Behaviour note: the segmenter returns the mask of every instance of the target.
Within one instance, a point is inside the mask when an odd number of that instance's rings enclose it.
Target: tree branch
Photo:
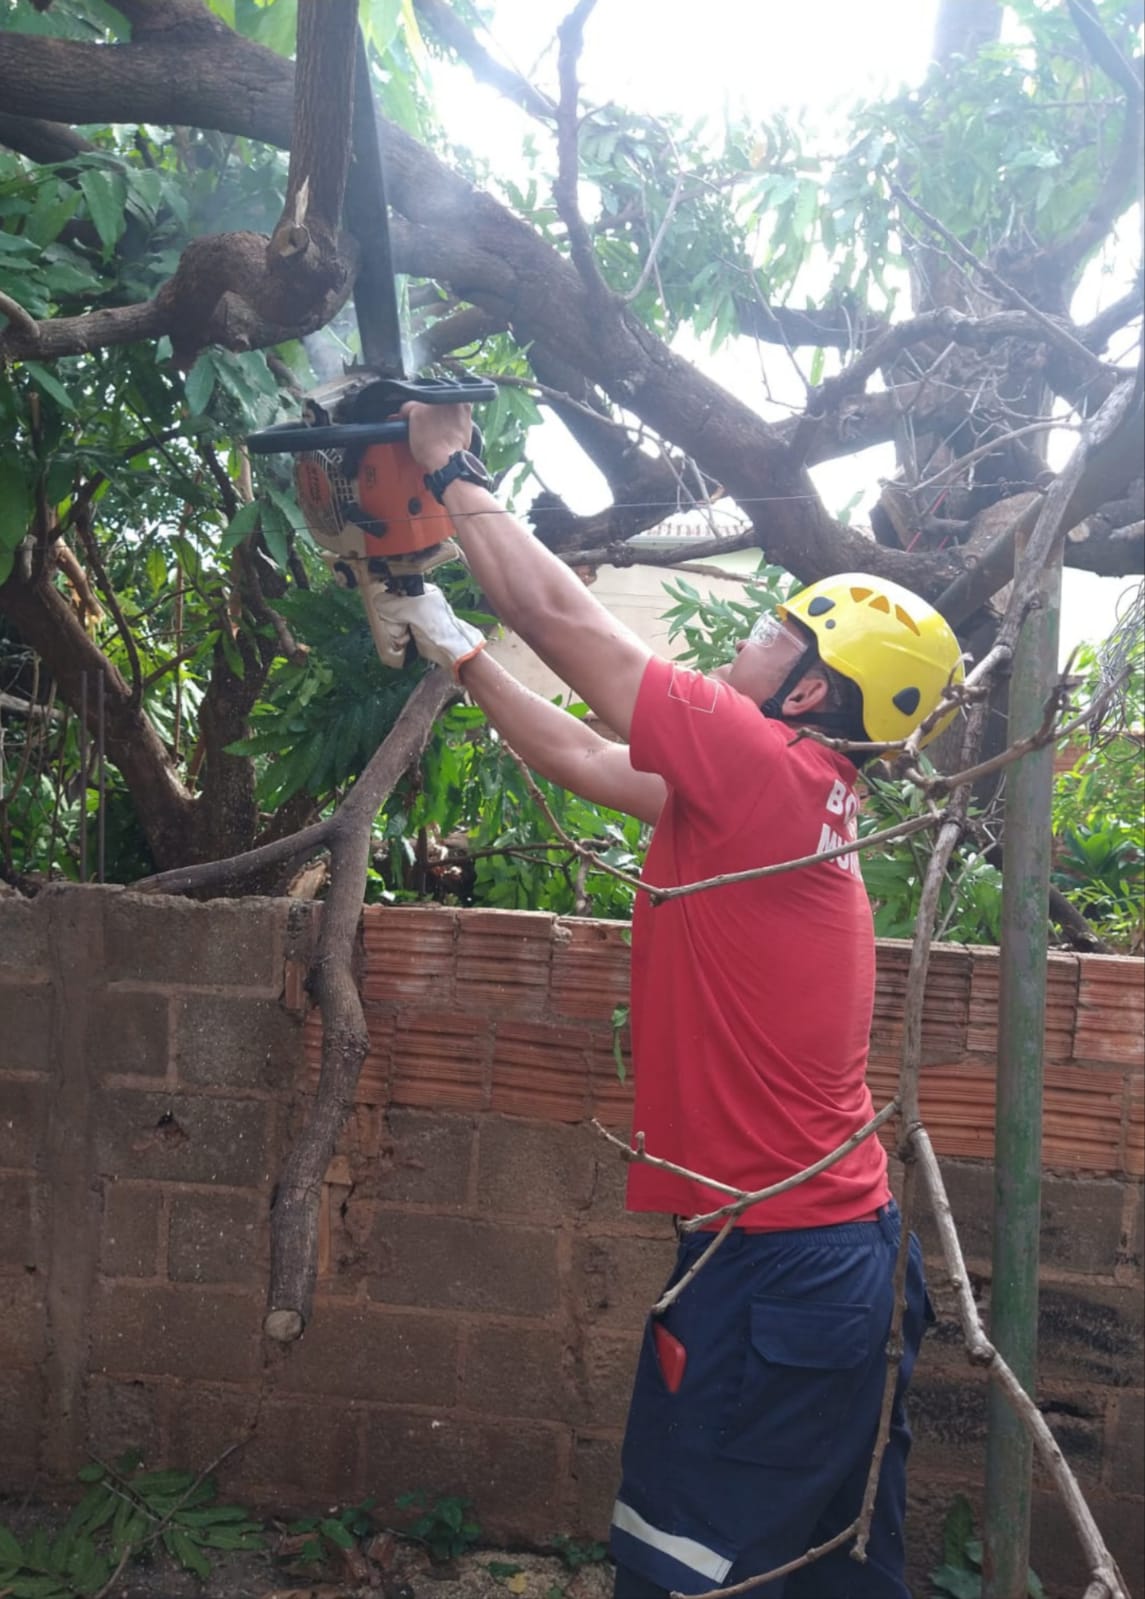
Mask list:
[[[591,236],[580,213],[578,194],[579,167],[577,62],[583,45],[583,30],[585,22],[595,6],[597,0],[577,0],[576,5],[558,27],[560,102],[557,113],[558,153],[558,175],[553,189],[559,214],[566,227],[572,259],[578,274],[591,299],[600,311],[604,311],[613,297],[602,277],[597,264]]]
[[[452,50],[469,68],[477,80],[491,86],[536,119],[551,125],[556,116],[557,108],[553,101],[517,72],[496,59],[463,22],[448,0],[414,0],[414,10],[418,18],[441,44]]]
[[[1102,378],[1108,378],[1108,368],[1067,329],[1044,313],[1023,295],[1016,288],[968,249],[941,221],[917,202],[898,183],[891,183],[891,193],[911,210],[935,233],[941,237],[958,260],[987,282],[1005,299],[1031,317],[1041,330],[1046,340],[1069,358],[1091,372],[1095,369]]]
[[[1106,75],[1123,90],[1130,105],[1145,106],[1145,86],[1139,73],[1120,51],[1103,27],[1097,9],[1092,0],[1066,0],[1070,15],[1089,54]]]
[[[154,859],[161,865],[186,859],[191,852],[195,803],[177,775],[173,761],[148,718],[132,703],[129,689],[115,666],[108,661],[45,571],[38,577],[25,577],[18,566],[0,587],[0,611],[12,622],[22,640],[42,659],[56,684],[61,698],[78,715],[83,699],[84,674],[90,685],[102,674],[105,684],[105,733],[107,758],[118,767],[136,801]],[[95,730],[95,694],[90,694],[88,709],[91,732]]]
[[[1078,1534],[1090,1568],[1093,1585],[1086,1590],[1087,1599],[1130,1599],[1130,1592],[1088,1506],[1075,1477],[1042,1414],[984,1332],[975,1302],[939,1164],[925,1128],[919,1123],[908,1134],[910,1154],[918,1163],[927,1189],[950,1282],[954,1290],[969,1357],[973,1364],[988,1368],[1008,1397],[1018,1418],[1031,1437],[1038,1454],[1059,1493],[1070,1520]]]
[[[63,123],[46,121],[36,117],[11,115],[7,112],[0,112],[0,144],[37,163],[63,163],[75,156],[93,151],[96,147],[93,143]]]
[[[282,215],[267,246],[269,265],[291,283],[292,293],[308,298],[343,286],[348,270],[338,248],[338,235],[350,157],[350,139],[358,33],[356,0],[298,0],[297,50],[289,172]]]
[[[309,1316],[317,1267],[317,1223],[322,1182],[350,1107],[369,1041],[362,1005],[352,970],[352,954],[364,899],[370,835],[374,818],[399,777],[422,754],[439,711],[461,692],[446,671],[439,669],[428,672],[418,683],[392,729],[337,812],[329,839],[331,859],[329,889],[325,900],[313,972],[314,988],[323,1018],[322,1066],[317,1093],[304,1130],[292,1147],[280,1179],[271,1218],[271,1270],[265,1331],[275,1341],[290,1342],[301,1336]]]
[[[735,298],[738,331],[743,335],[788,349],[801,348],[828,348],[850,351],[856,342],[855,321],[840,311],[792,308],[787,306],[773,306],[763,301],[744,296]],[[866,325],[864,344],[886,332],[887,324],[881,321]]]

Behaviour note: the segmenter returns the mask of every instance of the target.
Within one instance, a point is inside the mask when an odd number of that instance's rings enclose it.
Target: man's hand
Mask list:
[[[456,617],[439,587],[426,583],[422,595],[411,595],[388,592],[379,585],[370,585],[366,592],[366,603],[370,609],[372,629],[376,642],[381,631],[395,639],[411,635],[422,658],[448,668],[456,679],[462,665],[485,647],[486,640],[480,630]],[[393,663],[383,655],[386,665]]]
[[[400,415],[408,421],[410,453],[425,473],[432,472],[442,467],[455,452],[470,449],[473,430],[471,406],[466,404],[442,405],[411,401],[402,406]]]
[[[386,668],[400,671],[406,663],[411,637],[409,630],[404,622],[389,619],[370,603],[369,597],[372,591],[384,592],[381,586],[370,576],[367,559],[350,556],[339,556],[322,550],[322,558],[328,567],[337,586],[343,588],[357,586],[364,597],[368,623],[378,656]],[[356,582],[351,582],[347,575],[348,570],[352,571]]]

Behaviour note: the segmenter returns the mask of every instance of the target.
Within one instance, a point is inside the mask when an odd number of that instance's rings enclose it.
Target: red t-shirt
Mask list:
[[[874,1114],[865,1078],[875,972],[873,924],[856,854],[771,877],[712,889],[655,905],[641,893],[634,914],[631,1008],[635,1085],[634,1132],[643,1131],[647,1153],[750,1192],[793,1175],[842,1143]],[[844,758],[763,715],[755,703],[723,683],[656,658],[644,673],[631,726],[630,757],[635,769],[662,774],[670,789],[647,856],[643,877],[649,885],[673,886],[809,855],[855,837],[855,768]],[[822,1226],[863,1217],[889,1199],[885,1153],[876,1135],[819,1176],[744,1213],[742,1224],[768,1230]],[[628,1208],[695,1216],[725,1203],[728,1195],[646,1165],[632,1164],[628,1176]]]

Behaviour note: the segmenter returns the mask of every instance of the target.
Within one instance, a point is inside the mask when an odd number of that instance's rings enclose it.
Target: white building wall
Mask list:
[[[660,618],[674,604],[664,590],[663,583],[674,576],[674,569],[640,565],[623,568],[602,566],[592,583],[592,593],[620,620],[659,654],[670,658],[676,651],[669,641],[667,624]],[[492,655],[523,684],[548,698],[570,698],[570,691],[516,635],[508,633],[490,646]],[[741,598],[744,585],[732,578],[725,580],[685,571],[682,576],[701,593],[710,592],[725,598]],[[718,564],[733,568],[736,564],[750,569],[755,566],[756,552],[739,552],[718,558]]]

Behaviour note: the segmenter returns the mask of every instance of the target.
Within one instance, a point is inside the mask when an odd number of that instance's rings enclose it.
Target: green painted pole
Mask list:
[[[1052,744],[1017,761],[1007,774],[1004,827],[995,1157],[993,1260],[990,1318],[990,1338],[1030,1394],[1036,1385],[1043,1078],[1053,751]],[[989,1383],[983,1599],[1026,1599],[1029,1556],[1032,1450],[1029,1437],[998,1385]],[[1047,565],[1039,591],[1039,606],[1029,613],[1017,642],[1011,683],[1009,736],[1012,741],[1035,732],[1042,724],[1047,698],[1056,678],[1061,592],[1061,553]]]

